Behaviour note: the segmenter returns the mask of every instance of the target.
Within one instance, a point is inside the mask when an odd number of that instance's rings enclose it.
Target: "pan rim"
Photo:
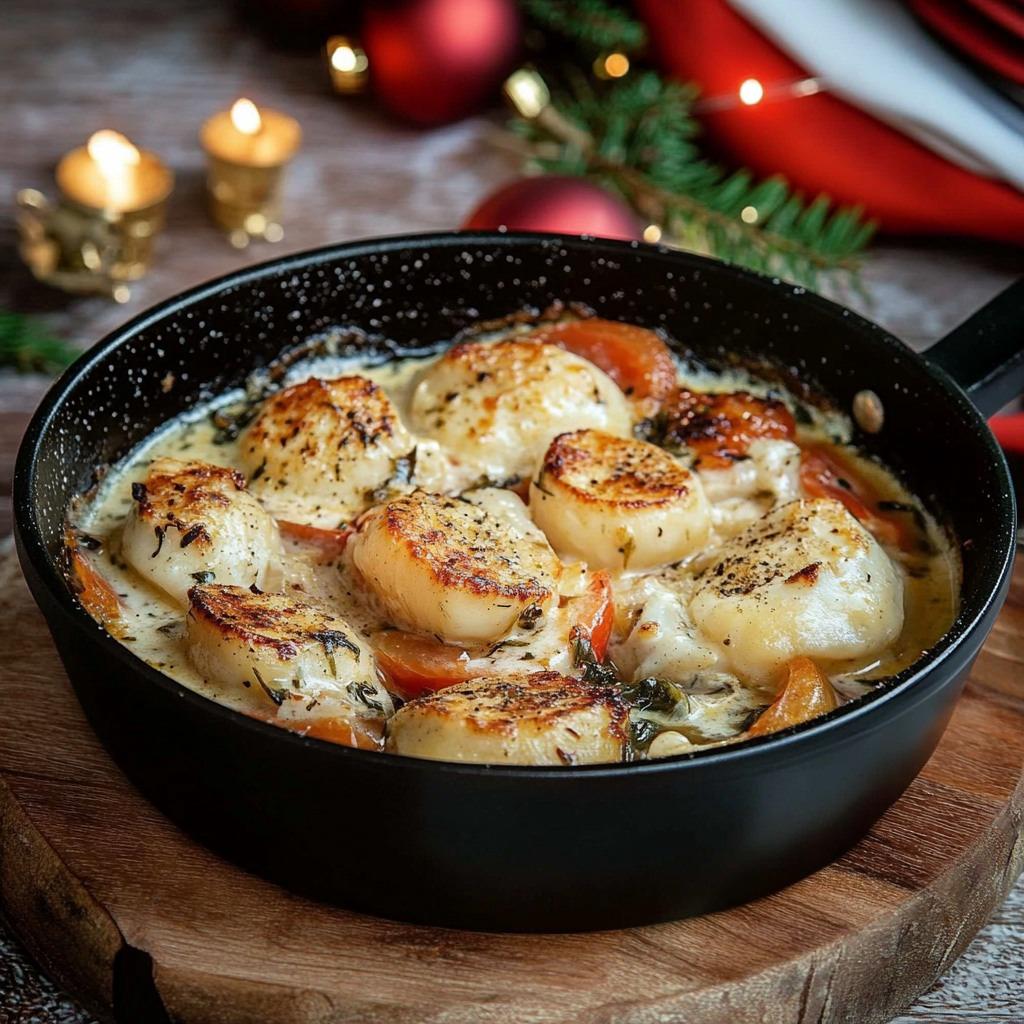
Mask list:
[[[491,777],[551,779],[629,777],[679,770],[716,769],[764,756],[797,756],[813,747],[812,738],[850,731],[865,718],[878,719],[893,702],[912,706],[925,696],[926,683],[940,677],[942,666],[963,653],[1005,593],[1015,554],[1016,505],[1005,457],[976,407],[952,378],[879,326],[851,310],[802,287],[706,257],[642,243],[532,232],[473,231],[416,233],[339,243],[278,257],[222,276],[176,294],[145,310],[86,350],[50,387],[29,423],[17,455],[13,491],[14,530],[21,562],[28,563],[67,624],[145,681],[219,719],[228,728],[253,729],[255,739],[312,748],[322,756],[352,759],[363,768]],[[754,287],[784,291],[862,333],[872,333],[878,342],[918,363],[974,426],[1000,481],[1006,514],[1000,535],[986,539],[998,563],[982,599],[965,615],[964,601],[950,629],[917,661],[867,694],[827,714],[782,731],[730,745],[648,761],[574,766],[526,766],[437,761],[345,747],[258,721],[202,695],[145,663],[92,619],[74,597],[57,565],[47,552],[32,497],[39,449],[60,407],[80,377],[149,326],[166,319],[196,303],[233,288],[336,260],[410,249],[458,247],[465,244],[603,250],[613,256],[639,253],[692,270],[713,267],[718,274],[723,269]]]

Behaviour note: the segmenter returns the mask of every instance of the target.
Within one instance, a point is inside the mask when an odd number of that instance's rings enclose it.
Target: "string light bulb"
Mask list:
[[[598,78],[607,80],[621,78],[628,74],[631,66],[628,56],[620,52],[613,52],[597,57],[593,66],[594,73]]]
[[[510,74],[504,84],[503,90],[506,97],[520,116],[528,120],[536,119],[550,104],[551,100],[550,92],[543,78],[534,69],[522,68]]]
[[[651,223],[645,227],[642,236],[644,241],[651,244],[656,244],[661,241],[663,234],[662,228],[658,224]]]
[[[503,94],[519,116],[527,120],[535,120],[553,135],[574,145],[582,152],[588,152],[593,146],[593,139],[588,133],[562,115],[551,102],[551,93],[542,76],[534,68],[524,67],[513,72],[504,82]]]
[[[738,94],[740,101],[745,105],[752,106],[758,104],[763,100],[765,92],[763,85],[757,78],[748,78],[741,83],[739,87]]]
[[[743,207],[740,213],[740,219],[745,223],[749,225],[755,224],[759,218],[759,212],[755,206],[748,205]]]
[[[827,88],[826,84],[821,78],[811,77],[789,82],[775,83],[766,85],[756,78],[751,77],[743,80],[736,91],[725,94],[715,95],[700,98],[692,105],[692,111],[696,114],[709,113],[740,108],[757,106],[764,102],[771,102],[801,98],[811,96],[823,91]]]

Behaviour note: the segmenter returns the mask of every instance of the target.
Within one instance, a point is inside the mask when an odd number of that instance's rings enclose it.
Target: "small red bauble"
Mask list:
[[[512,230],[537,231],[564,234],[585,234],[618,239],[637,240],[641,237],[642,227],[636,215],[624,201],[598,185],[582,179],[567,176],[545,175],[517,180],[499,189],[483,201],[465,222],[465,228],[480,229],[505,227]]]
[[[367,4],[361,38],[370,63],[371,84],[380,103],[393,113],[418,124],[433,125],[449,122],[479,111],[496,93],[502,81],[512,69],[520,48],[521,26],[516,0],[399,0]]]

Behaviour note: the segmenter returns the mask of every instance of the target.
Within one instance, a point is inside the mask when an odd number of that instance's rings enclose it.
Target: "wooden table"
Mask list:
[[[0,128],[0,195],[9,197],[22,186],[50,189],[55,159],[98,127],[116,127],[172,164],[179,179],[155,269],[135,289],[128,305],[68,297],[36,284],[18,262],[10,207],[0,210],[0,307],[41,314],[55,330],[84,347],[153,302],[216,275],[288,251],[364,236],[455,227],[484,193],[516,173],[516,159],[496,142],[499,119],[477,118],[425,134],[393,123],[365,103],[332,98],[318,57],[273,50],[231,7],[204,0],[181,0],[169,5],[138,5],[125,0],[50,0],[43,18],[38,2],[6,0],[0,85],[5,102]],[[287,181],[284,243],[236,252],[207,224],[202,205],[202,157],[195,138],[202,119],[242,94],[295,115],[303,125],[306,140]],[[874,249],[864,276],[865,293],[843,298],[918,348],[924,348],[1024,271],[1022,254],[966,244],[889,244]],[[899,1020],[899,1024],[1024,1021],[1024,882],[946,977]],[[79,1024],[89,1019],[54,990],[0,927],[0,1021],[21,1024]],[[0,373],[0,533],[10,530],[9,492],[14,453],[28,417],[49,381]]]

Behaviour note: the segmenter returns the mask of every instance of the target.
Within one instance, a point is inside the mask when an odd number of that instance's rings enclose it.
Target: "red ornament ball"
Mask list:
[[[394,114],[421,125],[440,125],[479,111],[496,93],[502,81],[512,69],[520,48],[521,26],[516,0],[402,0],[368,3],[361,38],[368,57],[372,87],[379,101]]]
[[[506,228],[511,230],[534,231],[576,235],[583,234],[626,240],[639,240],[642,234],[642,226],[634,212],[623,200],[601,187],[588,181],[568,176],[546,175],[517,180],[500,188],[481,203],[466,221],[464,227],[471,229]]]

